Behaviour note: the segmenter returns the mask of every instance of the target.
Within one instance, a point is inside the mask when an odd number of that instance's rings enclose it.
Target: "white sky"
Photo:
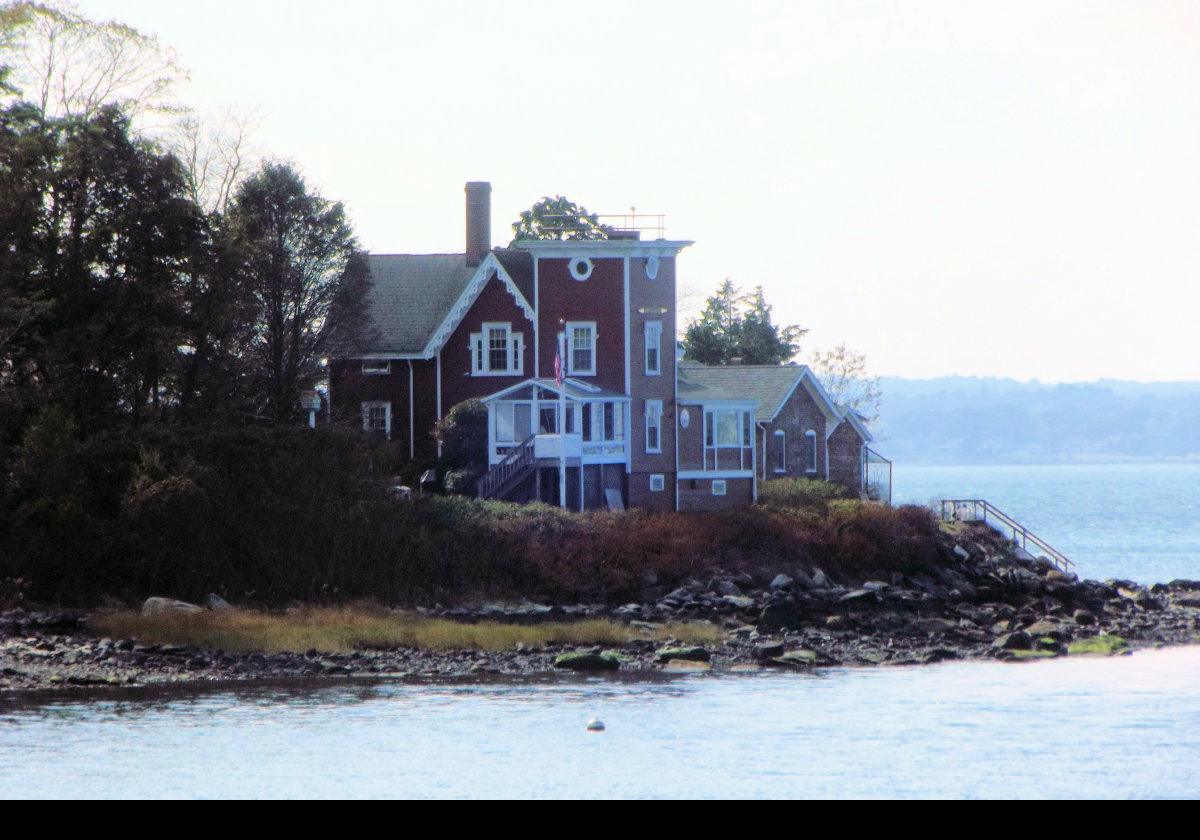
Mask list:
[[[531,4],[488,2],[268,2],[264,0],[83,0],[85,15],[122,20],[175,48],[193,76],[188,95],[201,105],[259,107],[257,143],[272,155],[293,159],[325,197],[345,201],[364,247],[373,252],[450,252],[463,250],[463,184],[470,179],[493,183],[493,241],[507,243],[512,220],[544,195],[563,194],[597,213],[665,213],[668,237],[696,240],[679,261],[682,285],[704,297],[726,276],[747,290],[761,283],[778,321],[810,328],[802,356],[842,341],[867,355],[873,373],[913,377],[959,374],[1064,381],[1097,379],[1200,380],[1200,340],[1195,329],[1200,258],[1200,2],[890,2],[680,3]]]

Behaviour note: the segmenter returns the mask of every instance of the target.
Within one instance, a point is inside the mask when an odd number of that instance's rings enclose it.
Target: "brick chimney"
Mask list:
[[[478,266],[491,250],[490,197],[491,187],[489,182],[467,182],[465,187],[466,197],[466,236],[465,261],[467,266]]]

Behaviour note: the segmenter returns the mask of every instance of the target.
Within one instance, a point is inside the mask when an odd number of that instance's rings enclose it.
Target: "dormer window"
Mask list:
[[[595,322],[568,322],[566,326],[566,336],[568,347],[568,365],[567,374],[573,376],[591,376],[596,374],[596,343],[597,339]]]
[[[511,331],[511,323],[483,323],[481,332],[471,334],[472,373],[477,376],[518,375],[523,374],[523,334]]]

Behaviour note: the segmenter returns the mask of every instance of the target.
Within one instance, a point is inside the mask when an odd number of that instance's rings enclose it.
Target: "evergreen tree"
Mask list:
[[[770,306],[766,303],[762,287],[757,287],[752,295],[745,295],[727,278],[708,299],[702,317],[689,324],[684,337],[685,359],[708,365],[728,365],[736,358],[749,365],[773,365],[789,362],[800,349],[799,339],[808,332],[796,325],[779,326],[772,323]]]

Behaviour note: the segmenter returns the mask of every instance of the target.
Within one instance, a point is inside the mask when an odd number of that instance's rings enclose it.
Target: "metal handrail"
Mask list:
[[[506,485],[519,473],[526,471],[536,461],[535,444],[536,434],[532,434],[508,452],[503,460],[495,466],[476,483],[477,498],[483,499],[490,498],[502,487]]]
[[[1061,571],[1072,572],[1075,564],[1065,556],[1019,523],[1013,518],[985,500],[979,499],[945,499],[939,501],[939,515],[942,521],[956,521],[960,520],[959,511],[970,505],[970,520],[987,522],[989,516],[1012,530],[1014,541],[1019,541],[1021,547],[1025,550],[1030,543],[1043,552]]]

